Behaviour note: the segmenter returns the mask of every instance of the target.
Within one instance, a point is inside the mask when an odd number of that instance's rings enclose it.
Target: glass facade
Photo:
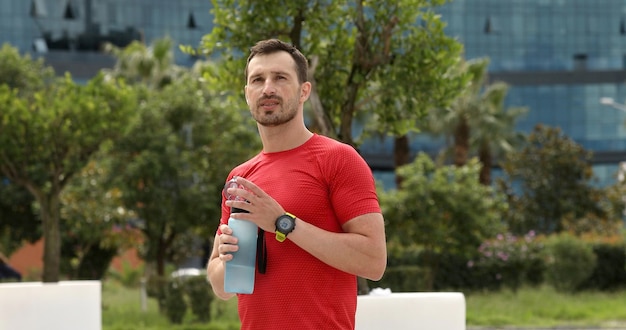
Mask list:
[[[530,112],[518,122],[518,129],[529,133],[538,123],[561,128],[563,132],[587,149],[594,152],[594,172],[602,185],[614,182],[619,162],[626,160],[626,110],[601,104],[599,99],[609,97],[620,103],[626,102],[626,66],[626,1],[622,0],[455,0],[437,9],[447,24],[446,33],[457,38],[464,46],[466,59],[489,57],[490,61],[489,73],[492,81],[499,80],[507,82],[511,87],[506,102],[506,106],[525,106]]]
[[[561,128],[567,135],[594,153],[594,170],[602,185],[614,182],[618,164],[626,158],[626,111],[600,104],[600,98],[609,97],[622,104],[626,99],[626,0],[456,0],[435,9],[447,24],[446,33],[464,44],[466,58],[490,57],[490,79],[504,81],[511,86],[505,105],[527,107],[530,111],[518,124],[518,130],[530,132],[537,123]],[[71,69],[76,77],[86,79],[98,69],[112,64],[109,58],[96,51],[103,40],[123,46],[133,40],[142,40],[149,44],[154,39],[169,36],[178,44],[196,46],[212,28],[211,1],[204,0],[0,0],[0,43],[8,42],[22,51],[40,55],[57,67]],[[392,182],[392,141],[373,139],[362,146],[361,150],[380,178],[387,183]],[[411,139],[412,152],[437,153],[442,143],[425,136],[416,136]],[[194,59],[176,50],[176,60],[178,64],[192,63]]]
[[[168,36],[173,39],[176,45],[181,44],[197,46],[203,36],[212,29],[211,2],[206,0],[180,0],[174,1],[162,0],[0,0],[0,43],[9,43],[23,52],[45,53],[75,51],[97,51],[104,40],[123,47],[133,40],[142,40],[149,44],[152,40]],[[183,63],[190,59],[177,49],[176,60]]]

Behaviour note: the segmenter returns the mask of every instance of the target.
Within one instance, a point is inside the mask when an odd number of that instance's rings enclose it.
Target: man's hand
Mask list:
[[[233,233],[232,229],[228,225],[222,224],[220,227],[221,234],[218,237],[218,245],[219,259],[225,262],[232,260],[233,256],[232,253],[237,251],[239,247],[237,246],[238,240],[236,237],[232,235]]]
[[[230,216],[237,219],[246,220],[254,222],[257,226],[266,231],[271,232],[275,232],[275,222],[277,218],[286,212],[282,206],[274,199],[251,181],[241,177],[237,177],[236,182],[244,188],[228,188],[226,193],[239,197],[238,200],[230,200],[226,201],[226,205],[232,208],[238,208],[248,211],[248,213],[234,213]]]

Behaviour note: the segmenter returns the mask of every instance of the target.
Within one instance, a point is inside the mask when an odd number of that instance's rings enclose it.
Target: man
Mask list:
[[[254,292],[250,295],[238,294],[238,307],[242,329],[354,329],[357,291],[357,276],[378,281],[386,269],[386,245],[383,218],[376,194],[375,184],[371,171],[365,162],[352,147],[309,131],[304,124],[303,105],[310,95],[312,85],[307,79],[308,61],[295,47],[275,39],[258,42],[251,50],[246,67],[245,97],[253,117],[256,121],[263,148],[257,156],[233,169],[227,179],[235,178],[243,188],[229,188],[227,193],[239,197],[245,201],[222,200],[222,216],[207,269],[208,277],[214,292],[220,299],[228,299],[235,295],[224,291],[224,268],[238,248],[236,239],[227,224],[231,207],[243,209],[250,213],[234,213],[230,217],[254,222],[263,232],[267,253],[265,273],[256,272]],[[277,230],[277,218],[288,222],[285,229]]]

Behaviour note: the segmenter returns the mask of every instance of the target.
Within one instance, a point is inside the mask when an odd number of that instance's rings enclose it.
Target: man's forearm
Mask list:
[[[209,281],[216,296],[221,299],[226,300],[231,298],[236,294],[225,292],[224,287],[224,265],[222,261],[218,257],[210,260],[207,266],[207,276]]]
[[[386,268],[386,246],[382,219],[362,219],[351,220],[355,222],[347,225],[348,230],[344,233],[330,233],[307,223],[299,222],[291,236],[292,241],[325,263],[343,271],[372,280],[380,280]]]

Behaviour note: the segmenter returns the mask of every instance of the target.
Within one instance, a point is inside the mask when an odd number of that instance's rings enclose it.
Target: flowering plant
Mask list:
[[[541,282],[543,264],[541,256],[543,245],[533,230],[522,236],[517,236],[511,233],[498,234],[495,238],[486,241],[481,244],[478,249],[478,257],[474,260],[468,261],[468,268],[474,268],[478,267],[484,270],[487,275],[491,279],[484,279],[495,281],[498,287],[504,285],[516,290],[524,282],[528,282],[531,284],[537,284]]]

